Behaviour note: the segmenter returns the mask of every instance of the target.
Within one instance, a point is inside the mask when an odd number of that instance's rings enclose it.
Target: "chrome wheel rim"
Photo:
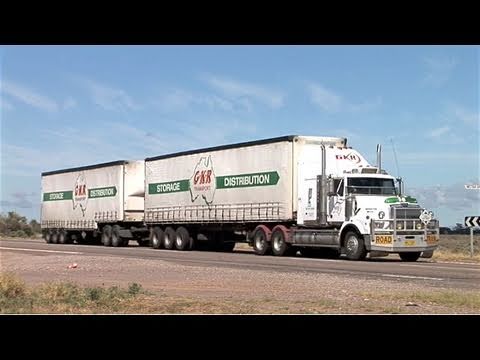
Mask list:
[[[354,253],[358,250],[359,244],[359,243],[358,239],[354,236],[350,236],[347,240],[346,247],[348,253]]]
[[[283,237],[279,235],[276,235],[273,240],[273,244],[274,248],[276,251],[280,251],[283,246],[284,242]]]
[[[255,240],[256,248],[259,250],[263,250],[264,246],[265,246],[263,236],[261,235],[257,235]]]

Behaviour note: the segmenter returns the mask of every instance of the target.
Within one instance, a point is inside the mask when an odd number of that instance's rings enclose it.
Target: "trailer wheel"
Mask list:
[[[52,236],[51,230],[47,230],[45,231],[44,232],[44,238],[46,242],[47,243],[51,243],[51,234]]]
[[[399,255],[402,261],[409,262],[413,262],[417,261],[421,254],[421,252],[400,252]]]
[[[120,227],[119,225],[115,225],[112,227],[111,238],[111,243],[113,247],[119,247],[123,245],[123,241],[120,236]]]
[[[268,253],[271,249],[269,239],[270,241],[270,236],[271,232],[270,231],[267,227],[263,225],[259,225],[255,230],[253,238],[253,244],[254,250],[256,255],[264,255]]]
[[[351,231],[345,235],[344,247],[345,245],[345,252],[348,259],[353,260],[361,260],[365,259],[367,253],[363,239],[355,232]]]
[[[178,227],[176,231],[175,244],[175,248],[182,251],[187,250],[190,244],[190,236],[188,231],[185,227],[181,226],[179,227]]]
[[[176,234],[175,230],[171,227],[167,227],[164,232],[163,243],[164,248],[168,250],[170,250],[174,248],[175,238],[176,240]]]
[[[57,240],[59,244],[65,244],[67,242],[66,235],[67,235],[65,231],[66,230],[59,230],[58,232],[58,236]]]
[[[58,243],[58,235],[57,230],[53,229],[51,233],[51,243],[55,244]]]
[[[152,229],[151,241],[152,247],[155,249],[160,249],[162,246],[162,242],[164,238],[164,233],[162,229],[160,227],[156,226]]]
[[[101,241],[104,246],[111,246],[112,244],[112,227],[109,225],[105,225],[102,230],[102,234]]]
[[[285,241],[288,239],[289,233],[288,229],[284,225],[279,225],[274,227],[271,237],[272,251],[275,256],[282,256],[287,255],[291,253],[291,245]]]

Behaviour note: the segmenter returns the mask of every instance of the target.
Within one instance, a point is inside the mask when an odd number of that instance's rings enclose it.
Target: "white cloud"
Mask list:
[[[90,94],[94,103],[107,110],[118,111],[133,110],[137,110],[141,108],[124,90],[109,86],[90,79],[76,77],[77,81],[85,87],[86,87]]]
[[[223,77],[210,75],[204,76],[204,80],[212,87],[221,92],[231,100],[240,102],[250,101],[254,100],[275,109],[282,107],[284,104],[284,94],[279,91],[256,84],[239,81]],[[247,102],[249,108],[251,104]]]
[[[435,138],[439,137],[444,134],[450,131],[450,127],[448,126],[444,126],[439,128],[434,129],[429,132],[428,137]]]
[[[43,95],[39,94],[33,90],[29,88],[10,81],[3,80],[1,84],[1,88],[2,92],[26,104],[45,111],[54,112],[58,110],[58,104],[53,100]]]
[[[459,153],[451,152],[422,152],[408,153],[406,152],[399,154],[399,159],[403,164],[416,165],[424,165],[430,162],[439,162],[444,165],[446,162],[453,161],[457,164],[461,163],[472,164],[479,163],[480,159],[480,155],[474,151],[472,152],[463,152]]]
[[[332,90],[325,87],[320,84],[311,82],[307,84],[307,89],[310,95],[310,100],[324,111],[329,113],[344,112],[358,113],[361,112],[367,112],[379,107],[382,103],[382,99],[378,96],[373,100],[368,100],[357,104],[346,101],[343,97]]]
[[[480,125],[480,115],[478,111],[476,112],[471,111],[463,107],[458,105],[453,105],[455,106],[451,106],[451,112],[455,120],[458,120],[465,124],[477,126],[477,129]]]
[[[430,57],[428,58],[424,58],[423,62],[427,69],[426,73],[423,78],[422,81],[423,84],[431,85],[437,87],[441,86],[447,82],[451,76],[452,71],[454,70],[457,64],[457,60],[450,58],[451,59],[443,58],[434,58]]]
[[[479,211],[480,197],[480,191],[471,190],[465,189],[463,182],[454,184],[418,187],[413,187],[407,192],[418,199],[419,204],[427,208],[436,209],[443,207],[453,210],[467,210],[476,207]]]
[[[76,100],[71,97],[69,97],[64,101],[63,105],[63,109],[65,110],[73,108],[77,106]]]
[[[193,106],[205,106],[211,110],[215,110],[230,111],[234,110],[235,104],[229,100],[213,94],[204,94],[194,93],[180,89],[176,89],[167,91],[154,102],[166,111],[179,111],[186,110]]]
[[[311,97],[311,101],[325,111],[330,112],[335,112],[339,111],[343,102],[342,98],[331,90],[327,89],[321,85],[312,83],[308,85],[308,89]]]

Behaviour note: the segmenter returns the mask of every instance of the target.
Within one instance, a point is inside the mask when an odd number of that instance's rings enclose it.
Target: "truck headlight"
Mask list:
[[[397,230],[402,230],[403,228],[403,223],[399,222],[398,222],[396,226]]]
[[[419,230],[423,228],[422,223],[417,223],[416,225],[416,229]]]

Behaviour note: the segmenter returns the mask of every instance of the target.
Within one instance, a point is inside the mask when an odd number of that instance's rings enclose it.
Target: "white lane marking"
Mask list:
[[[63,251],[49,250],[32,249],[20,248],[14,248],[4,247],[0,247],[0,249],[7,250],[25,251],[32,252],[42,252],[55,253],[74,254],[82,254],[82,252]]]
[[[462,270],[467,270],[480,271],[480,267],[476,268],[470,267],[448,267],[444,266],[426,265],[415,265],[411,264],[409,265],[405,265],[399,264],[400,266],[405,267],[419,267],[431,269],[438,269],[457,270],[455,269]],[[431,263],[426,263],[429,264],[433,264]],[[469,264],[467,265],[471,265],[473,264]]]
[[[394,274],[383,274],[380,276],[387,277],[401,278],[416,279],[435,280],[439,281],[443,281],[445,279],[441,278],[428,277],[418,276],[398,275]]]

